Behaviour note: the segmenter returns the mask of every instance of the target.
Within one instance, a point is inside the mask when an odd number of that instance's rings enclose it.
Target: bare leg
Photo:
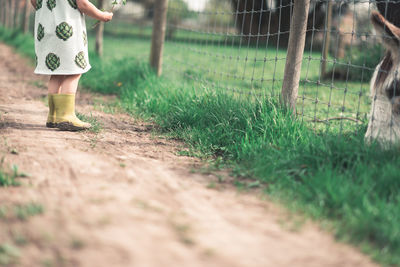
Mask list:
[[[78,74],[76,75],[65,75],[63,80],[61,84],[61,93],[64,94],[75,94],[77,90],[78,85],[81,75],[82,74]]]
[[[62,83],[65,78],[65,76],[63,75],[52,75],[50,78],[48,85],[48,93],[51,94],[57,94],[61,93],[61,87]]]

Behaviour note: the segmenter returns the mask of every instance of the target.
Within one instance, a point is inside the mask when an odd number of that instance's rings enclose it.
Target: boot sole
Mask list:
[[[47,129],[48,128],[56,128],[57,126],[57,124],[56,123],[48,122],[46,124]]]
[[[61,122],[56,124],[56,128],[60,129],[62,131],[69,131],[73,132],[80,131],[88,130],[90,128],[76,126],[69,122]]]

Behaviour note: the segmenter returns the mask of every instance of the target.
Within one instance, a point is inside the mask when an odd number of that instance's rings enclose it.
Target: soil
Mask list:
[[[240,192],[228,182],[218,183],[218,175],[204,174],[204,164],[197,159],[177,155],[186,148],[182,143],[157,136],[152,132],[152,126],[121,113],[113,114],[102,112],[99,103],[110,100],[101,96],[85,93],[80,93],[77,111],[92,115],[103,124],[99,133],[87,132],[72,133],[45,128],[47,109],[45,102],[47,78],[34,75],[32,64],[18,55],[8,46],[0,43],[0,156],[3,160],[2,170],[9,170],[9,166],[16,165],[19,171],[30,175],[26,178],[18,178],[21,187],[0,187],[0,264],[14,266],[83,266],[92,267],[129,266],[158,267],[163,266],[198,267],[211,266],[226,267],[247,266],[251,267],[304,266],[376,266],[371,260],[353,247],[335,241],[334,237],[314,224],[288,212],[258,191]]]

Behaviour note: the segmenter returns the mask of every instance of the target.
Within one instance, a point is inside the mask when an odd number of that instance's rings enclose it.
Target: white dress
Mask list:
[[[35,27],[35,42],[36,64],[35,73],[47,75],[64,75],[79,74],[87,72],[91,67],[89,63],[88,52],[86,27],[84,15],[79,10],[75,0],[36,0]]]

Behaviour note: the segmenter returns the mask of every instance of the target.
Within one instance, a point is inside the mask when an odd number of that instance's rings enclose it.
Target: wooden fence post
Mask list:
[[[104,22],[101,21],[97,27],[96,30],[96,35],[95,50],[96,54],[100,57],[104,56],[103,55],[103,44],[104,26]],[[98,7],[100,8],[104,8],[104,1],[102,0],[98,0]]]
[[[294,3],[294,7],[292,21],[290,28],[290,33],[286,63],[282,88],[282,95],[283,101],[286,106],[292,108],[295,112],[296,108],[296,104],[300,79],[301,68],[302,64],[304,51],[306,35],[307,24],[310,2],[310,0],[296,0]]]
[[[324,44],[322,60],[321,65],[321,75],[323,78],[326,74],[326,70],[327,62],[329,54],[330,46],[332,18],[332,10],[333,4],[332,0],[328,0],[327,12],[325,26],[325,33]]]
[[[159,77],[162,73],[162,64],[163,50],[165,38],[166,26],[167,20],[168,0],[156,0],[154,6],[154,15],[153,24],[152,39],[152,43],[150,59],[150,64],[152,68],[154,68]]]
[[[24,20],[23,31],[26,35],[29,31],[30,15],[31,11],[31,9],[30,11],[31,5],[30,0],[26,0],[24,14]]]

